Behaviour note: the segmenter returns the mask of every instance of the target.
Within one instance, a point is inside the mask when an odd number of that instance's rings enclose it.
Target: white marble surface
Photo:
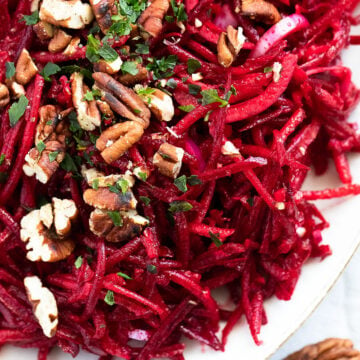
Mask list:
[[[360,313],[359,309],[360,303],[360,283],[359,279],[360,269],[360,251],[357,252],[346,270],[324,301],[320,305],[306,322],[282,347],[270,360],[281,360],[289,354],[292,353],[306,345],[317,342],[329,337],[350,338],[359,349],[360,347]]]

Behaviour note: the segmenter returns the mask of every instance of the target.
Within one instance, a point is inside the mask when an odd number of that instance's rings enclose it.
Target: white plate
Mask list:
[[[268,325],[263,327],[260,338],[263,342],[262,346],[255,346],[249,333],[247,325],[243,319],[229,337],[225,353],[215,352],[204,346],[189,342],[185,354],[186,359],[197,360],[263,360],[267,359],[299,328],[324,298],[341,274],[360,243],[360,222],[359,218],[360,196],[335,200],[324,201],[318,204],[331,226],[323,233],[325,242],[330,244],[334,254],[323,261],[312,261],[305,265],[291,301],[280,301],[274,298],[266,302],[265,306],[268,318]],[[330,169],[326,175],[321,177],[309,177],[306,182],[305,187],[311,189],[322,189],[328,187],[336,187],[341,185],[334,170]],[[37,352],[32,349],[23,349],[6,346],[0,350],[0,360],[17,360],[21,359],[32,360],[37,360]],[[344,51],[343,56],[344,63],[353,70],[353,79],[360,87],[360,69],[359,65],[360,53],[360,46],[355,46]],[[350,156],[350,162],[354,177],[354,182],[360,183],[360,156]],[[49,356],[49,360],[71,360],[72,356],[55,351]],[[98,359],[98,357],[85,353],[81,353],[76,360],[87,360]],[[357,119],[360,125],[360,105],[350,119]],[[360,34],[360,28],[355,32]]]

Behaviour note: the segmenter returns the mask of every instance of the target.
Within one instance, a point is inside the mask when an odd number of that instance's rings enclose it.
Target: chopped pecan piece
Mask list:
[[[160,34],[163,25],[162,24],[163,19],[167,12],[169,8],[169,0],[154,0],[141,15],[138,20],[138,24],[142,26],[142,30],[141,33],[144,38],[147,39],[151,36],[155,37]]]
[[[29,53],[26,49],[23,49],[20,55],[16,65],[16,69],[15,76],[16,82],[22,85],[25,85],[30,82],[31,79],[38,73],[38,69],[32,59]]]
[[[225,67],[229,67],[233,63],[240,51],[245,41],[245,37],[244,37],[242,32],[242,28],[240,27],[236,30],[230,25],[228,25],[226,34],[225,32],[220,34],[217,45],[218,56],[218,60],[221,65]]]
[[[6,85],[0,83],[0,109],[4,108],[10,101],[10,97],[9,90]]]
[[[106,34],[112,24],[112,16],[118,13],[117,12],[117,11],[114,0],[90,0],[90,3],[92,7],[96,20],[101,30],[104,34]]]
[[[279,12],[275,6],[269,2],[262,0],[242,0],[242,6],[241,10],[243,15],[248,16],[253,19],[261,21],[268,24],[275,24],[281,20],[281,16]]]
[[[72,222],[76,219],[78,212],[74,202],[66,199],[62,200],[53,197],[53,203],[44,205],[39,209],[32,211],[22,218],[20,225],[21,225],[20,237],[22,241],[26,243],[27,257],[30,261],[56,262],[64,259],[70,255],[75,247],[75,243],[69,238]]]
[[[180,171],[182,164],[182,160],[184,153],[183,149],[172,145],[168,143],[163,143],[155,154],[153,158],[153,163],[158,169],[160,173],[164,175],[172,178],[176,178]]]
[[[100,111],[106,119],[111,120],[115,119],[114,118],[114,114],[109,105],[109,104],[104,101],[101,100],[97,100],[96,102]]]
[[[122,75],[118,77],[118,81],[125,85],[130,86],[131,86],[144,81],[148,79],[149,78],[149,74],[146,68],[141,65],[142,64],[137,64],[138,73],[136,75],[132,75],[128,73]]]
[[[53,25],[48,23],[44,21],[39,21],[38,23],[33,26],[34,31],[39,39],[43,41],[51,39],[54,35],[54,30]]]
[[[158,89],[153,89],[153,92],[149,94],[141,96],[145,103],[147,104],[151,111],[159,121],[171,121],[173,117],[175,112],[173,102],[171,96],[162,91]]]
[[[360,352],[354,349],[351,340],[334,338],[330,338],[321,342],[304,347],[303,349],[289,356],[284,360],[346,360],[344,359],[359,360],[360,358]]]
[[[109,164],[118,159],[119,158],[142,137],[144,130],[142,126],[138,123],[134,121],[125,121],[127,122],[119,123],[114,125],[102,132],[100,136],[96,142],[96,147],[101,153],[101,155],[105,161]]]
[[[78,47],[80,43],[80,38],[78,37],[73,37],[63,52],[64,55],[69,56],[70,56],[75,53],[78,48]]]
[[[61,51],[65,49],[69,44],[72,38],[72,36],[68,34],[64,31],[60,29],[56,29],[55,32],[54,36],[50,41],[48,45],[48,50],[53,53],[56,53]]]
[[[44,335],[50,338],[55,336],[57,328],[58,322],[58,310],[56,300],[52,292],[47,288],[42,286],[42,283],[39,277],[35,276],[29,276],[24,278],[24,284],[27,295],[29,301],[32,305],[34,314],[38,321],[43,331]]]
[[[19,84],[12,78],[10,79],[6,79],[5,81],[6,85],[10,91],[11,97],[15,99],[17,99],[21,97],[21,95],[25,95],[26,94],[24,86]]]
[[[96,126],[100,126],[101,122],[101,116],[96,104],[96,100],[88,101],[84,100],[84,95],[90,89],[83,83],[83,75],[78,72],[74,72],[71,76],[70,81],[71,79],[72,100],[77,112],[77,119],[81,128],[85,130],[90,131],[94,130]]]
[[[120,71],[122,63],[120,56],[118,56],[117,59],[111,62],[108,62],[102,59],[98,61],[98,62],[94,64],[94,71],[106,73],[111,75],[115,74]]]
[[[135,236],[139,235],[145,226],[150,222],[145,218],[139,215],[135,210],[123,211],[119,212],[122,222],[121,226],[115,226],[113,222],[107,212],[99,209],[96,209],[91,213],[89,223],[91,231],[98,236],[104,236],[107,241],[112,242],[120,242],[124,241],[129,240]]]
[[[59,26],[72,29],[82,29],[93,20],[93,15],[91,7],[89,4],[82,3],[81,0],[43,0],[41,5],[39,14],[40,20],[45,21],[56,26]]]
[[[87,189],[83,194],[83,198],[85,202],[89,205],[102,210],[117,211],[122,211],[134,209],[136,208],[137,202],[131,190],[129,190],[124,193],[120,191],[119,193],[112,192],[109,188],[98,188],[97,190],[93,189]]]
[[[106,101],[115,112],[128,119],[139,123],[142,127],[147,128],[150,121],[150,112],[141,99],[133,90],[126,87],[107,74],[102,72],[97,72],[92,74],[95,81],[95,85],[102,90],[102,100]]]

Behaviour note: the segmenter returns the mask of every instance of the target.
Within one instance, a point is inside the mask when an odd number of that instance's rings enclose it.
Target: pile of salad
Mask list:
[[[360,92],[351,81],[351,71],[342,65],[339,55],[346,46],[360,44],[360,36],[350,36],[350,27],[360,23],[360,18],[352,14],[359,0],[150,0],[0,0],[0,343],[39,349],[38,360],[45,360],[55,346],[75,357],[82,349],[97,355],[102,360],[115,358],[146,360],[158,358],[184,360],[185,337],[223,352],[229,332],[244,317],[256,345],[261,343],[260,329],[267,321],[263,303],[268,297],[290,300],[305,261],[313,257],[324,258],[331,254],[330,248],[322,243],[322,231],[330,225],[311,201],[360,194],[360,185],[353,184],[346,154],[360,151],[360,131],[346,119],[357,104]],[[301,187],[311,167],[320,176],[333,162],[342,185],[334,189],[302,192]],[[227,305],[218,303],[211,292],[219,288],[232,299]]]

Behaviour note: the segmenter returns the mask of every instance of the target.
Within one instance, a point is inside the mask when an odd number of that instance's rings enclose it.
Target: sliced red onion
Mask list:
[[[259,57],[259,56],[263,55],[272,47],[277,43],[288,36],[293,33],[301,30],[309,26],[309,22],[303,15],[299,14],[293,14],[289,16],[284,18],[276,24],[271,27],[260,39],[257,43],[255,48],[250,55],[251,58]]]

